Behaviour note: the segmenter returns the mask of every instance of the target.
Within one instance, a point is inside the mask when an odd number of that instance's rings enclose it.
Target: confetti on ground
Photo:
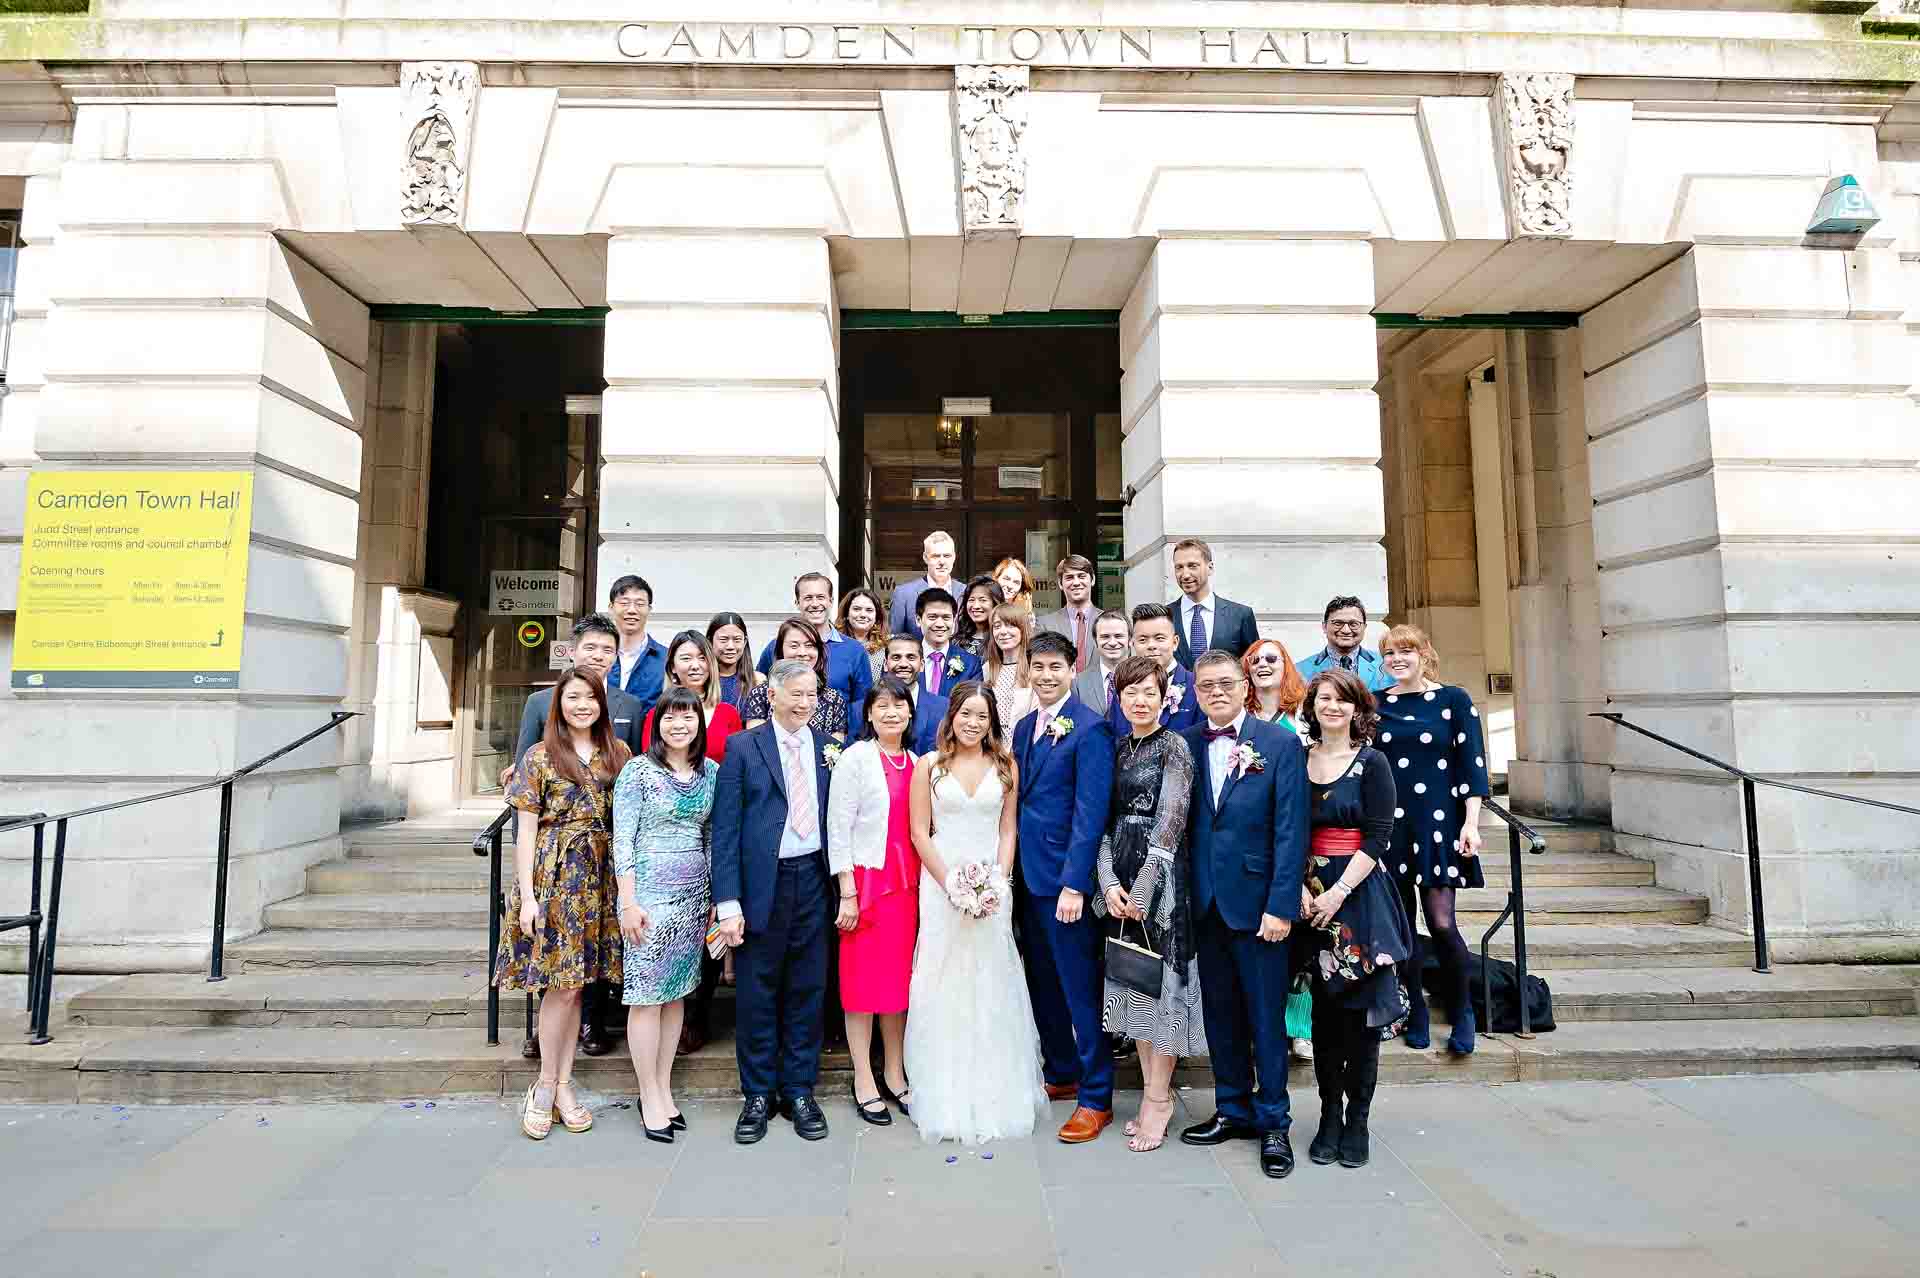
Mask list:
[[[957,1155],[948,1155],[945,1161],[949,1164],[954,1164],[958,1162]]]
[[[994,1156],[992,1152],[982,1152],[980,1156],[983,1160],[992,1160]]]

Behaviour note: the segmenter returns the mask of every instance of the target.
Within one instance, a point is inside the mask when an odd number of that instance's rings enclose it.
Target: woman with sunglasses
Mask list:
[[[1250,647],[1242,658],[1243,671],[1248,681],[1247,708],[1250,716],[1281,725],[1290,731],[1299,732],[1297,717],[1305,694],[1306,682],[1300,677],[1286,648],[1277,639],[1265,638]]]

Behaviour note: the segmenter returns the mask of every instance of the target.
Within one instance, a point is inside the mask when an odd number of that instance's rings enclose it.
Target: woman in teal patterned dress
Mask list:
[[[657,703],[651,747],[624,767],[614,786],[612,851],[618,886],[620,928],[625,945],[623,964],[624,1002],[629,1008],[628,1043],[637,1079],[642,1120],[648,1138],[668,1144],[686,1124],[671,1094],[671,1075],[686,998],[699,984],[710,908],[710,822],[718,767],[706,757],[706,715],[698,696],[685,688],[673,688]]]

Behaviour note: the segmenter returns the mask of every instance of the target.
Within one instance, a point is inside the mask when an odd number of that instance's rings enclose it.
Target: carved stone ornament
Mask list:
[[[474,116],[479,86],[478,66],[469,62],[408,62],[401,65],[400,79],[405,135],[401,220],[404,225],[436,225],[458,227],[463,225]]]
[[[1028,122],[1029,70],[1024,66],[963,65],[955,67],[955,108],[960,160],[960,198],[963,235],[968,238],[990,238],[1020,234],[1027,173],[1024,138]]]
[[[1499,76],[1500,111],[1498,115],[1504,163],[1507,210],[1512,234],[1521,238],[1570,236],[1572,230],[1571,209],[1570,154],[1574,131],[1574,75],[1561,73],[1512,73]]]

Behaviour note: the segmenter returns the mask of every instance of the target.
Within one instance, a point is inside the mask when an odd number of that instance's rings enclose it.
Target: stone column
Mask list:
[[[1126,579],[1128,602],[1166,601],[1178,594],[1170,574],[1171,546],[1187,535],[1206,539],[1214,551],[1218,592],[1254,607],[1264,632],[1281,638],[1298,658],[1324,644],[1319,625],[1326,600],[1339,593],[1357,594],[1375,616],[1386,610],[1383,495],[1380,469],[1371,247],[1363,238],[1311,238],[1316,232],[1271,226],[1257,238],[1178,237],[1163,223],[1162,237],[1122,312],[1121,337]],[[1246,202],[1164,189],[1183,175],[1163,175],[1160,198],[1177,201],[1181,223],[1192,225],[1200,208],[1248,209]]]
[[[1580,326],[1608,707],[1668,736],[1757,773],[1910,805],[1920,801],[1920,686],[1911,657],[1920,639],[1915,587],[1920,571],[1920,420],[1910,393],[1913,365],[1894,250],[1818,251],[1780,245],[1705,244],[1587,314]],[[1920,824],[1898,814],[1763,787],[1758,812],[1769,926],[1780,956],[1914,954],[1920,929]],[[1749,917],[1738,783],[1653,742],[1614,730],[1612,811],[1623,849],[1658,862],[1662,885],[1708,894],[1715,920],[1742,927]]]
[[[326,720],[347,690],[368,320],[366,308],[278,242],[271,229],[291,221],[275,163],[263,155],[237,159],[182,133],[152,159],[130,153],[126,106],[82,107],[74,158],[62,171],[34,445],[39,469],[245,469],[255,477],[241,672],[238,690],[152,693],[16,693],[0,741],[0,810],[58,810],[151,793],[203,779],[264,754]],[[210,793],[77,822],[71,832],[59,962],[64,970],[153,969],[204,962],[211,916],[218,794]],[[338,854],[340,743],[330,735],[255,776],[236,792],[228,935],[256,931],[263,904],[301,892],[307,865]],[[21,841],[8,839],[4,899],[22,899]]]
[[[716,610],[745,613],[756,648],[772,636],[772,623],[792,611],[791,581],[807,570],[836,575],[839,509],[837,310],[824,235],[832,196],[820,170],[717,167],[658,172],[616,169],[604,207],[609,231],[606,333],[597,603],[617,576],[638,572],[657,591],[651,630],[662,642],[677,629],[704,626]]]

